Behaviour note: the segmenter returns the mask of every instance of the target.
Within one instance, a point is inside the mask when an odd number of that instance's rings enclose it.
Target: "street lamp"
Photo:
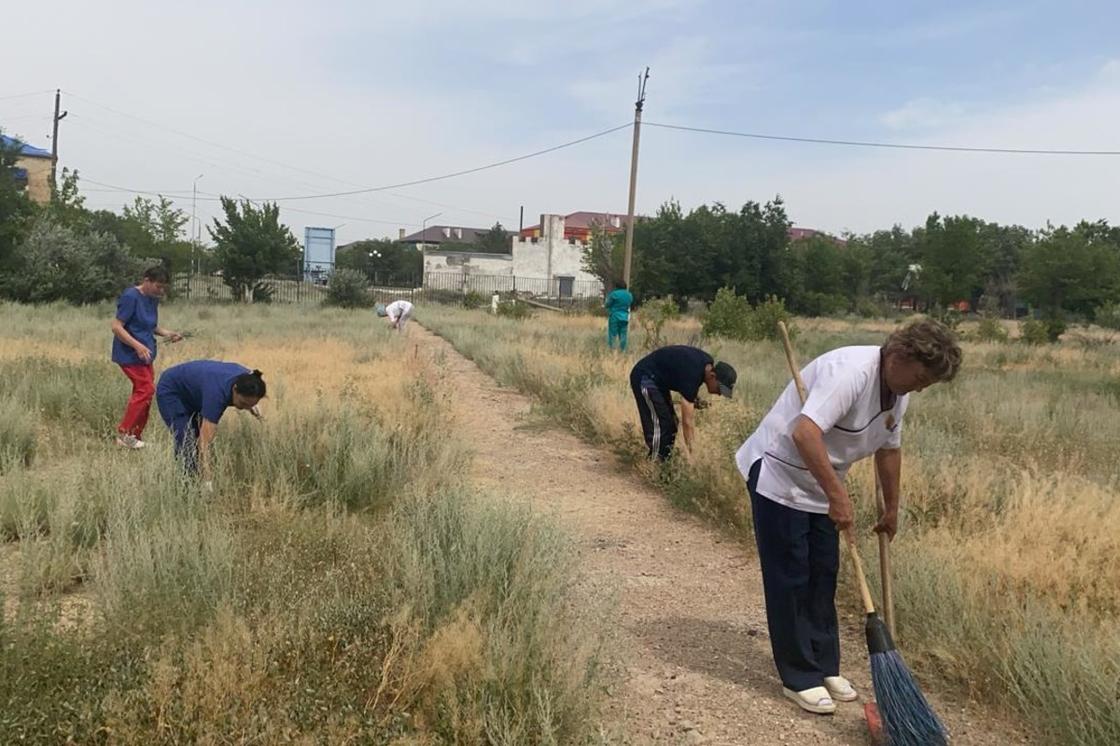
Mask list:
[[[422,230],[420,236],[420,247],[422,251],[426,243],[425,237],[426,223],[431,220],[442,215],[444,213],[440,212],[423,219],[422,224]]]
[[[194,180],[192,187],[192,237],[193,251],[195,263],[195,272],[200,274],[200,262],[197,255],[198,249],[199,228],[196,215],[197,197],[197,183],[205,174],[199,174]]]

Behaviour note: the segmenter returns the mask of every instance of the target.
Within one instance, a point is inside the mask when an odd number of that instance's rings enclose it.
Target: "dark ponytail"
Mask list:
[[[266,396],[266,385],[263,380],[261,371],[254,369],[252,372],[239,375],[234,381],[233,387],[236,392],[244,396],[258,398],[262,398]]]

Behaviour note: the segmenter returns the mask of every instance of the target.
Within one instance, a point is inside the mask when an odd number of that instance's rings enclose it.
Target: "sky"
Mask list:
[[[795,225],[842,233],[921,224],[932,211],[1036,227],[1088,219],[1120,222],[1120,156],[1046,156],[870,149],[694,133],[651,126],[661,124],[785,136],[951,146],[1120,151],[1120,4],[1106,1],[915,2],[696,0],[394,0],[245,1],[43,0],[5,8],[0,63],[0,129],[49,149],[54,88],[63,90],[59,164],[79,171],[88,207],[118,209],[139,191],[168,194],[203,227],[219,213],[218,194],[280,201],[282,219],[302,241],[304,226],[337,227],[340,242],[418,231],[420,224],[489,227],[536,223],[540,214],[583,210],[626,213],[631,143],[629,128],[541,156],[451,179],[347,197],[312,196],[395,184],[461,171],[549,148],[631,122],[639,72],[650,67],[638,174],[637,211],[648,215],[669,199],[688,209],[718,201],[732,208],[781,196]]]

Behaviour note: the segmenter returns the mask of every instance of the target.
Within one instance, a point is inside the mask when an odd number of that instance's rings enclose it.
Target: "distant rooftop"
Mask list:
[[[51,158],[51,152],[47,150],[33,146],[15,138],[0,134],[0,144],[7,148],[19,147],[20,156],[36,158]]]
[[[486,228],[476,228],[438,225],[428,227],[424,230],[407,235],[399,240],[403,243],[421,243],[428,244],[451,243],[476,243],[480,238],[488,233],[490,229]]]

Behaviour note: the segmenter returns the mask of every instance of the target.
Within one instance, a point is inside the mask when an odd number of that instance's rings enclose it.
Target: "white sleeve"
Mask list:
[[[908,405],[908,399],[905,399],[899,408],[898,421],[895,425],[895,429],[890,434],[887,441],[882,448],[895,449],[901,448],[904,417],[905,412]]]
[[[857,400],[862,389],[866,372],[858,367],[847,368],[834,360],[822,365],[818,364],[807,400],[801,411],[802,415],[808,417],[824,432],[831,430],[835,424],[849,412]]]

